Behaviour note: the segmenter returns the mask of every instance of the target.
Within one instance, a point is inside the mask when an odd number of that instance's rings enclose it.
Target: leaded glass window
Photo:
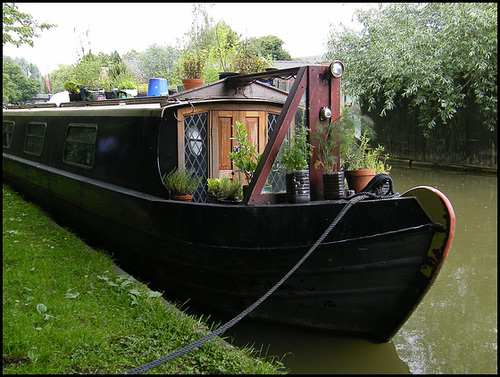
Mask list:
[[[203,113],[195,114],[186,117],[184,121],[184,140],[185,166],[187,170],[193,168],[198,176],[202,178],[203,185],[196,190],[193,195],[193,202],[202,202],[206,201],[207,194],[208,162],[207,132],[208,126],[207,122],[208,116],[207,112]]]

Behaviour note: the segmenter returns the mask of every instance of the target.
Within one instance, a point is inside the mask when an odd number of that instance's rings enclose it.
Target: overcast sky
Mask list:
[[[58,64],[75,64],[78,58],[77,50],[81,51],[80,39],[85,36],[87,29],[89,37],[84,39],[93,53],[103,52],[108,54],[116,51],[121,55],[134,49],[139,52],[143,51],[152,44],[176,46],[177,40],[190,30],[192,18],[192,3],[16,3],[20,12],[30,13],[38,23],[46,22],[59,25],[51,29],[43,31],[41,37],[34,40],[34,48],[27,45],[17,48],[9,44],[5,45],[3,54],[12,57],[23,57],[29,62],[36,64],[43,75],[58,68]],[[283,47],[294,58],[326,54],[326,43],[331,24],[356,25],[353,13],[355,9],[376,6],[376,3],[213,3],[205,3],[214,22],[224,20],[230,27],[244,38],[259,37],[273,34],[285,42]]]

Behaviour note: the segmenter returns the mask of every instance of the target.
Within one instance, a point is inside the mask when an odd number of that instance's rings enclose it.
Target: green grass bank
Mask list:
[[[205,319],[187,315],[179,315],[178,309],[164,305],[160,293],[150,290],[127,275],[122,275],[114,270],[114,263],[108,254],[92,249],[70,232],[58,226],[37,206],[26,201],[7,185],[3,185],[3,374],[111,374],[122,373],[162,357],[199,339],[207,333]],[[252,348],[236,349],[215,339],[187,354],[147,372],[157,374],[281,374],[286,373],[281,362],[275,358],[264,356]]]

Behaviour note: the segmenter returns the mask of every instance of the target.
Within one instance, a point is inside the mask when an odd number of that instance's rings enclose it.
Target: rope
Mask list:
[[[400,195],[394,192],[394,186],[392,178],[390,175],[383,173],[379,173],[373,177],[367,185],[357,194],[352,195],[347,199],[350,199],[357,196],[362,195],[372,198],[377,198],[381,199],[386,198],[391,198]],[[387,184],[388,188],[385,192],[383,191]]]
[[[161,365],[191,351],[223,333],[234,325],[255,309],[282,285],[305,261],[324,240],[327,236],[343,217],[350,208],[359,201],[372,197],[377,194],[369,192],[361,192],[350,197],[348,202],[332,222],[315,243],[309,250],[285,276],[266,293],[245,310],[216,330],[185,347],[163,357],[139,367],[133,369],[126,372],[126,374],[135,374],[144,372]],[[387,177],[380,177],[381,173],[374,178],[370,182],[367,186],[371,184],[371,191],[382,182],[382,186],[387,181]],[[392,179],[389,177],[391,184],[390,191],[392,191]]]

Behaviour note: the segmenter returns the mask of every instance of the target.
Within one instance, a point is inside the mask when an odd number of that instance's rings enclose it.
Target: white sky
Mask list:
[[[43,75],[57,69],[59,64],[73,64],[77,62],[77,49],[81,51],[79,40],[89,29],[89,38],[83,38],[89,42],[91,51],[95,54],[102,52],[109,54],[116,50],[120,56],[134,49],[139,52],[144,51],[150,44],[177,46],[177,40],[190,30],[192,18],[192,3],[16,3],[20,12],[30,13],[38,23],[49,22],[59,26],[42,32],[41,37],[34,39],[34,47],[24,45],[19,48],[9,44],[4,46],[3,54],[12,57],[23,57],[29,62],[36,64]],[[246,38],[274,35],[284,41],[283,48],[291,54],[292,58],[320,55],[326,53],[326,43],[331,24],[355,26],[354,9],[376,6],[376,3],[216,3],[211,6],[206,2],[210,14],[215,22],[223,20],[236,32]]]

